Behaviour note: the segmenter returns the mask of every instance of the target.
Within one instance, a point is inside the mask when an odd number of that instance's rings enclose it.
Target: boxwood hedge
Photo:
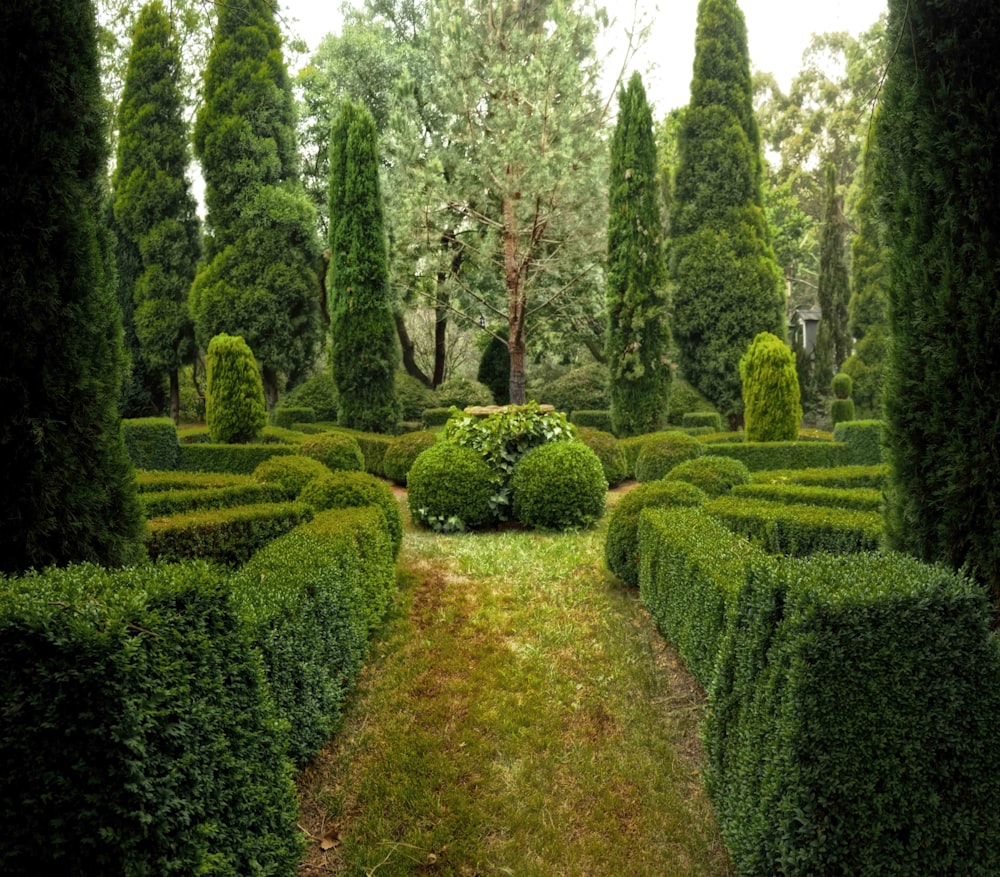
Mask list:
[[[145,515],[150,518],[167,516],[202,509],[216,509],[244,505],[279,502],[289,498],[287,491],[277,484],[265,484],[258,483],[214,488],[201,488],[182,490],[166,490],[139,494],[139,501]]]
[[[133,464],[137,469],[160,470],[171,470],[176,468],[179,454],[179,446],[176,427],[173,421],[166,417],[151,417],[122,420],[121,431],[126,450]]]
[[[177,469],[192,472],[217,472],[237,474],[251,474],[261,462],[275,456],[299,454],[299,446],[280,444],[226,444],[195,443],[181,445]]]
[[[844,489],[831,487],[784,484],[753,483],[734,487],[732,495],[748,498],[793,505],[800,504],[872,512],[878,512],[882,506],[883,496],[880,490],[865,488]]]

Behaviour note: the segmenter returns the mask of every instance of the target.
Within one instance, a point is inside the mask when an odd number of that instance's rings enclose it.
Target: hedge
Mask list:
[[[953,573],[901,555],[823,556],[756,566],[740,593],[709,694],[710,711],[704,731],[708,761],[706,779],[737,873],[786,875],[847,874],[886,877],[935,874],[992,875],[1000,873],[1000,652],[989,628],[989,608],[981,587]]]
[[[134,468],[152,470],[171,470],[176,468],[179,454],[178,436],[175,424],[170,418],[149,417],[151,418],[126,419],[121,422],[121,431],[126,450]]]
[[[140,494],[140,505],[146,517],[162,517],[202,509],[217,509],[243,505],[278,502],[291,498],[280,485],[255,483],[212,488],[198,488],[183,490],[164,490]]]
[[[851,420],[836,423],[834,431],[835,440],[845,444],[844,463],[852,465],[876,465],[882,462],[882,439],[885,425],[879,420],[867,420],[859,421]]]
[[[718,412],[712,411],[692,411],[682,414],[681,425],[684,427],[710,427],[712,432],[717,433],[722,430],[721,416]]]
[[[316,411],[310,407],[279,406],[272,409],[269,420],[272,426],[292,429],[297,423],[316,423]]]
[[[138,471],[135,476],[139,493],[149,493],[173,490],[189,490],[219,488],[251,484],[256,482],[249,476],[223,473],[195,473],[175,471]]]
[[[872,512],[879,512],[883,499],[881,490],[867,488],[845,489],[817,486],[806,486],[795,484],[771,484],[756,483],[752,484],[737,485],[732,491],[733,495],[747,498],[787,504],[800,504]]]
[[[727,456],[741,460],[751,472],[770,469],[796,469],[830,467],[842,465],[845,444],[837,442],[813,441],[797,441],[795,442],[758,442],[704,443],[707,454]]]
[[[302,442],[307,434],[302,430],[285,428],[278,426],[265,426],[252,444],[281,444],[296,445]],[[213,444],[210,432],[207,427],[200,426],[186,427],[178,431],[178,439],[181,445],[196,444]],[[246,443],[231,443],[239,446]]]
[[[843,466],[830,468],[810,469],[768,470],[753,473],[751,479],[753,483],[784,483],[847,489],[866,488],[883,490],[888,476],[888,466],[883,464],[872,466]]]
[[[352,687],[366,652],[369,629],[381,621],[395,588],[394,553],[382,512],[372,507],[326,511],[262,548],[229,582],[251,638],[263,656],[266,677],[279,714],[289,725],[289,754],[299,766],[320,750],[338,721],[346,695]]]
[[[822,551],[850,553],[874,550],[880,546],[883,529],[882,515],[876,513],[805,505],[787,505],[733,495],[726,495],[707,502],[703,509],[734,532],[743,535],[770,553],[802,556]]]
[[[181,445],[178,469],[191,472],[218,472],[240,474],[251,474],[262,461],[280,455],[297,454],[299,450],[298,446],[278,444],[199,444]]]
[[[370,433],[338,428],[332,431],[343,433],[352,436],[359,444],[364,460],[364,470],[369,473],[384,478],[383,465],[383,460],[386,452],[394,440],[395,436],[376,433]]]
[[[432,407],[424,410],[421,417],[422,424],[425,429],[437,426],[442,426],[447,423],[451,416],[457,409],[449,407]]]
[[[577,426],[594,428],[609,433],[613,433],[611,417],[609,410],[574,410],[569,417],[569,422]]]
[[[305,504],[288,502],[197,511],[149,520],[145,545],[151,558],[175,561],[193,558],[203,558],[234,567],[246,562],[254,552],[272,540],[311,518],[313,514],[311,507]]]
[[[204,563],[146,566],[114,572],[83,564],[0,582],[0,825],[0,872],[11,877],[46,874],[104,877],[111,875],[294,875],[301,854],[296,800],[284,744],[264,682],[259,656],[252,648],[232,604],[229,585]]]

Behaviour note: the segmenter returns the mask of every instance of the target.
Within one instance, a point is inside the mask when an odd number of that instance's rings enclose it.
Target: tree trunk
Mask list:
[[[169,414],[174,423],[177,424],[179,420],[180,398],[178,369],[174,369],[169,372]]]
[[[430,389],[434,389],[434,384],[420,368],[415,361],[415,345],[410,337],[402,313],[394,312],[393,317],[400,342],[402,354],[402,361],[405,371],[413,377],[419,380]]]
[[[526,403],[525,343],[525,320],[526,312],[522,282],[522,274],[523,266],[519,260],[518,247],[517,221],[513,203],[509,198],[505,198],[503,204],[504,231],[503,229],[505,281],[508,295],[509,337],[508,346],[510,361],[510,405],[522,405]]]
[[[432,389],[438,387],[444,380],[446,362],[447,344],[448,306],[449,302],[447,294],[442,292],[442,287],[439,282],[435,303],[435,328],[434,351],[434,364]]]

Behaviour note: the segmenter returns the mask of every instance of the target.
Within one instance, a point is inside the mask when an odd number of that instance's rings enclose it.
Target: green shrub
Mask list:
[[[579,427],[589,427],[613,434],[612,424],[610,410],[573,410],[569,417],[569,422]]]
[[[401,486],[406,486],[407,475],[414,461],[419,454],[435,443],[436,438],[435,434],[429,431],[423,430],[403,435],[395,439],[386,452],[383,461],[383,471],[386,478]]]
[[[264,460],[283,455],[296,455],[300,452],[297,446],[277,444],[193,444],[187,445],[181,444],[177,469],[188,472],[211,472],[237,474],[251,474]]]
[[[849,399],[834,399],[831,403],[830,412],[831,420],[834,425],[847,421],[853,421],[855,416],[855,410],[853,400]]]
[[[559,411],[568,413],[578,410],[606,410],[610,408],[609,375],[607,366],[597,363],[592,363],[571,370],[550,383],[545,387],[541,401],[553,405]]]
[[[732,443],[743,442],[743,433],[738,431],[727,431],[723,432],[712,432],[703,434],[698,436],[699,440],[706,444]]]
[[[290,498],[287,491],[275,484],[248,483],[243,485],[214,488],[199,488],[184,490],[166,490],[140,494],[140,505],[147,518],[164,517],[190,511],[209,509],[215,509],[259,503],[279,502]]]
[[[770,484],[755,483],[738,486],[733,491],[734,495],[756,500],[763,500],[791,505],[801,504],[873,512],[879,511],[882,505],[883,498],[881,490],[867,488],[845,489],[830,487],[774,483]]]
[[[331,472],[326,465],[317,459],[301,455],[273,457],[262,462],[253,472],[254,479],[265,484],[280,486],[288,499],[295,499],[307,484],[315,478]]]
[[[882,421],[877,420],[851,421],[835,424],[834,439],[845,444],[845,451],[843,457],[845,464],[858,466],[875,465],[882,462],[882,439],[884,432],[884,425]]]
[[[339,471],[324,475],[311,481],[300,494],[300,501],[319,511],[370,506],[378,507],[383,513],[393,552],[393,559],[397,556],[401,546],[403,533],[402,518],[398,503],[390,488],[382,481],[368,473],[353,471]]]
[[[655,481],[635,487],[625,494],[611,510],[605,544],[605,560],[609,569],[630,586],[636,587],[639,583],[639,553],[638,530],[640,512],[646,508],[678,506],[699,506],[709,498],[703,491],[691,484],[680,481],[669,482]]]
[[[146,565],[115,572],[81,564],[0,582],[0,679],[4,719],[0,724],[0,808],[2,871],[6,875],[66,874],[94,877],[108,875],[293,874],[301,856],[295,794],[285,750],[256,655],[233,608],[229,585],[203,562],[178,565]]]
[[[323,371],[304,380],[285,395],[284,404],[291,407],[312,408],[315,413],[315,421],[322,421],[337,422],[338,400],[336,386],[329,371]]]
[[[178,439],[176,426],[170,418],[149,417],[151,418],[128,419],[122,420],[121,431],[126,450],[135,468],[150,470],[171,470],[176,468],[179,455]]]
[[[709,428],[709,433],[719,433],[722,429],[721,416],[718,412],[712,411],[693,411],[684,414],[681,419],[681,425],[684,427],[705,427]]]
[[[434,398],[436,407],[449,408],[453,406],[462,409],[471,406],[489,406],[494,404],[493,395],[487,386],[476,381],[454,376],[440,384],[434,391]]]
[[[358,444],[362,453],[364,464],[364,471],[377,476],[383,476],[383,460],[386,452],[394,440],[394,436],[378,433],[371,433],[335,427],[332,431],[352,437]]]
[[[206,355],[206,421],[213,443],[246,443],[254,441],[267,421],[263,387],[257,364],[252,352],[242,337],[221,334],[211,338]]]
[[[395,586],[394,555],[381,511],[368,507],[325,512],[261,549],[230,579],[230,587],[252,641],[259,649],[277,713],[289,724],[289,754],[299,766],[321,749],[337,724],[346,695],[352,687],[366,651],[369,629],[380,623]]]
[[[1000,789],[1000,655],[989,629],[990,609],[975,583],[903,555],[819,556],[756,569],[737,599],[734,621],[721,649],[704,732],[708,761],[706,779],[737,874],[862,875],[1000,874],[1000,813],[995,805]]]
[[[359,443],[353,436],[339,432],[328,432],[306,438],[301,445],[302,456],[318,460],[331,471],[364,471],[365,461]]]
[[[581,427],[577,429],[577,438],[590,448],[598,457],[601,462],[605,477],[610,487],[614,487],[620,484],[628,478],[628,469],[627,462],[618,440],[610,433],[587,427]]]
[[[297,423],[313,423],[317,420],[315,410],[309,407],[293,407],[288,405],[275,407],[270,414],[270,422],[272,426],[290,429]]]
[[[627,469],[629,477],[635,477],[637,463],[639,454],[645,441],[650,436],[646,435],[639,436],[630,436],[619,440],[620,446],[625,457]]]
[[[852,553],[875,550],[880,546],[883,530],[882,516],[878,513],[801,505],[788,505],[732,495],[720,497],[705,504],[705,511],[717,518],[729,528],[756,543],[769,553],[802,556],[819,552]]]
[[[688,382],[682,378],[675,376],[671,383],[668,420],[671,425],[679,426],[683,424],[684,415],[694,412],[714,412],[715,408],[710,401]]]
[[[220,473],[191,473],[176,471],[143,471],[136,472],[136,482],[140,494],[145,493],[174,490],[190,490],[220,488],[255,483],[251,476]]]
[[[797,437],[802,418],[799,387],[794,355],[789,347],[778,337],[768,332],[761,332],[754,338],[739,364],[744,410],[745,435],[748,442],[792,441]]]
[[[408,503],[413,520],[440,532],[453,532],[482,527],[494,522],[496,499],[502,487],[502,480],[474,449],[451,442],[440,442],[419,454],[411,467],[408,477]]]
[[[396,394],[401,406],[402,416],[403,421],[419,421],[424,410],[434,405],[434,392],[417,378],[404,371],[397,371],[395,377],[395,384]]]
[[[600,518],[604,512],[608,485],[600,459],[587,445],[578,441],[557,441],[542,445],[527,452],[515,466],[511,479],[514,518],[529,527],[556,530],[564,530],[589,526]]]
[[[800,428],[798,435],[798,441],[834,441],[833,433],[828,431],[810,428]]]
[[[806,469],[772,470],[754,472],[751,477],[753,483],[784,483],[811,486],[832,487],[844,489],[861,488],[883,489],[886,483],[888,474],[888,466],[883,464],[872,466],[845,466],[830,468]]]
[[[428,428],[445,425],[457,409],[453,408],[432,407],[424,410],[421,416],[421,422],[424,428]]]
[[[725,456],[741,460],[751,472],[770,469],[816,468],[837,466],[842,463],[845,446],[841,443],[813,441],[809,442],[759,442],[703,443],[707,454]]]
[[[642,483],[661,479],[681,462],[706,454],[705,445],[693,437],[679,431],[670,431],[647,435],[642,443],[635,463],[635,478]]]
[[[850,375],[844,372],[838,372],[833,378],[831,382],[831,389],[835,398],[841,400],[846,400],[851,397],[852,387],[852,379]]]
[[[477,376],[477,380],[489,389],[496,403],[500,405],[505,405],[509,403],[510,364],[510,356],[506,338],[508,333],[504,331],[498,335],[491,335],[480,360]]]
[[[154,560],[177,561],[200,558],[235,567],[245,563],[254,552],[267,543],[312,517],[312,507],[301,503],[272,503],[188,512],[149,521],[146,544],[150,558]]]
[[[667,481],[680,481],[687,482],[701,489],[709,497],[716,497],[730,492],[735,486],[749,484],[752,476],[744,463],[732,458],[712,455],[694,458],[678,464],[663,479]]]
[[[280,444],[299,445],[306,435],[298,429],[294,430],[277,426],[268,426],[262,428],[254,444]],[[209,428],[204,426],[187,426],[178,432],[178,440],[182,445],[193,444],[209,444],[213,442]]]

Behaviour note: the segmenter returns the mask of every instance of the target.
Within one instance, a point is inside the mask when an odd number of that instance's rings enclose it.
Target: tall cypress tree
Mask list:
[[[1000,112],[1000,16],[971,0],[890,0],[889,34],[900,43],[890,63],[877,124],[876,185],[890,248],[890,317],[893,336],[885,402],[892,469],[887,530],[894,545],[924,558],[967,567],[997,600],[1000,596],[1000,453],[1000,384],[996,372],[1000,356],[1000,191],[996,177],[1000,156],[996,127]]]
[[[330,270],[327,284],[332,333],[331,365],[338,392],[338,420],[342,425],[361,430],[389,433],[401,419],[401,408],[396,394],[394,376],[400,360],[388,284],[387,248],[379,176],[376,127],[370,111],[362,105],[346,101],[333,124],[330,151]]]
[[[670,339],[666,316],[666,281],[657,177],[657,153],[652,124],[652,116],[640,75],[634,72],[627,86],[619,91],[619,114],[612,142],[609,187],[608,265],[607,305],[608,313],[607,357],[610,371],[611,420],[616,434],[624,436],[654,432],[665,424],[671,384],[671,368],[667,353]]]
[[[109,276],[109,242],[99,226],[106,155],[93,4],[88,0],[13,0],[0,6],[0,109],[6,122],[0,142],[0,200],[10,219],[0,232],[0,398],[4,413],[0,436],[0,570],[8,572],[84,560],[115,566],[140,559],[142,522],[131,469],[120,435],[117,402],[124,370],[121,318]]]
[[[736,418],[742,406],[738,361],[754,337],[763,330],[786,337],[782,275],[774,256],[762,206],[762,159],[760,137],[752,106],[753,97],[745,21],[735,0],[700,0],[690,104],[683,116],[678,147],[680,160],[675,174],[674,209],[671,219],[671,268],[675,282],[672,328],[686,378],[721,410]]]
[[[186,301],[200,252],[200,235],[195,203],[186,176],[188,164],[187,137],[179,79],[180,59],[169,20],[160,0],[154,0],[141,10],[135,26],[118,119],[117,164],[113,180],[114,210],[119,239],[119,252],[128,251],[137,262],[119,273],[120,299],[135,303],[130,316],[144,370],[170,378],[170,413],[176,422],[179,410],[178,372],[193,343],[193,328]]]
[[[833,377],[850,353],[848,303],[850,294],[848,269],[846,261],[844,220],[842,201],[837,192],[836,169],[832,162],[826,168],[824,213],[820,242],[820,266],[817,294],[822,315],[817,337],[814,376],[817,392],[826,393]]]
[[[204,101],[195,124],[194,145],[204,173],[208,232],[205,245],[209,261],[197,276],[191,290],[190,305],[199,344],[204,348],[217,333],[243,336],[259,361],[269,408],[276,403],[282,376],[293,380],[313,364],[321,336],[319,280],[315,270],[320,261],[315,212],[297,177],[294,105],[272,3],[267,0],[230,0],[218,6],[218,21],[204,81]]]

